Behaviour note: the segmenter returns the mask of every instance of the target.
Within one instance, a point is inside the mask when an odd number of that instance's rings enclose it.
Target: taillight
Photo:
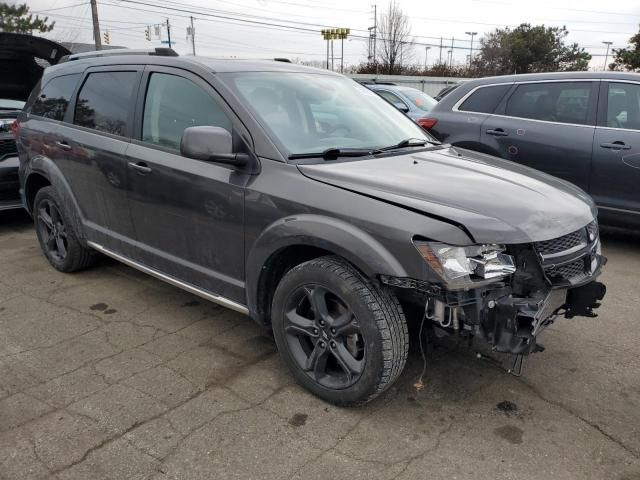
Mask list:
[[[423,128],[428,130],[432,128],[437,124],[438,120],[434,118],[426,117],[428,118],[422,118],[417,120],[417,124]]]
[[[14,120],[10,128],[12,134],[15,139],[17,140],[19,132],[19,125],[20,127],[18,120]]]

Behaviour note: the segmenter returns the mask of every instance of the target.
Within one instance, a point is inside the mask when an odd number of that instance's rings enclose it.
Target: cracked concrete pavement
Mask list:
[[[419,354],[413,350],[404,374],[391,390],[364,408],[342,409],[324,403],[295,385],[277,354],[272,339],[248,319],[106,259],[93,269],[69,276],[54,271],[41,255],[30,221],[24,214],[0,214],[0,479],[300,479],[342,478],[357,479],[540,479],[589,479],[640,480],[640,403],[639,308],[640,234],[613,232],[604,234],[604,249],[610,260],[603,278],[610,291],[597,319],[560,320],[542,336],[546,351],[531,358],[523,378],[512,377],[462,347],[446,345],[429,350],[425,390],[416,393],[413,386],[422,366]]]

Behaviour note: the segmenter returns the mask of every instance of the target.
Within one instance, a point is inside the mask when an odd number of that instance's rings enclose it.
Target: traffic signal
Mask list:
[[[107,45],[110,45],[110,35],[108,30],[106,31],[105,31],[103,35],[104,39],[104,43]]]
[[[148,25],[145,30],[145,36],[146,40],[150,42],[151,40],[151,33],[150,28]]]

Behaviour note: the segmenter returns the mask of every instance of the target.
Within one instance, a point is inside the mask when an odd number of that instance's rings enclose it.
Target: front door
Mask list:
[[[593,143],[593,176],[589,192],[601,209],[602,213],[618,213],[627,217],[631,214],[640,222],[640,83],[627,82],[603,82],[601,87],[598,124]]]
[[[516,84],[510,95],[502,102],[495,114],[487,118],[481,128],[481,142],[491,150],[503,158],[534,168],[569,181],[587,191],[589,184],[591,161],[591,145],[593,140],[597,100],[597,81],[567,81],[563,82],[539,82]]]
[[[137,240],[136,260],[152,268],[197,287],[245,304],[244,287],[244,186],[249,177],[229,167],[210,162],[189,159],[180,155],[180,139],[185,128],[193,126],[218,126],[233,132],[236,128],[233,114],[208,84],[198,77],[180,70],[162,67],[147,67],[140,90],[136,138],[126,151],[130,182],[129,203]]]

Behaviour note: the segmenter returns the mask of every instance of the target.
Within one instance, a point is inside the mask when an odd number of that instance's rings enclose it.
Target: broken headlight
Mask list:
[[[477,245],[465,247],[453,246],[437,242],[414,241],[414,245],[427,263],[443,280],[447,285],[458,287],[472,286],[474,281],[495,279],[499,279],[514,273],[516,269],[513,257],[503,253],[506,248],[502,245],[493,244],[485,245]]]

